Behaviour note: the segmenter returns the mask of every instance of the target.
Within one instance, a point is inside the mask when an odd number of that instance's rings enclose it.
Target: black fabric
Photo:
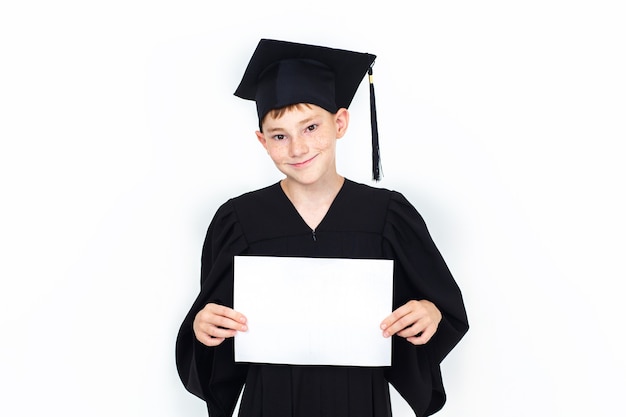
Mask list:
[[[313,233],[277,184],[230,200],[219,208],[209,228],[203,249],[200,293],[182,324],[177,338],[176,357],[179,376],[188,390],[207,402],[209,414],[213,417],[231,416],[242,388],[246,384],[239,416],[304,417],[339,416],[390,416],[388,382],[394,386],[419,417],[432,414],[442,408],[446,398],[439,364],[469,329],[461,293],[431,237],[421,216],[400,193],[359,184],[346,180],[324,219]],[[232,339],[215,348],[205,347],[195,339],[192,328],[193,318],[210,301],[232,306],[233,270],[233,256],[257,255],[394,259],[394,309],[412,299],[427,299],[436,304],[444,316],[434,337],[425,346],[414,346],[402,338],[394,337],[392,343],[392,366],[384,368],[280,366],[276,365],[250,365],[234,363]]]
[[[305,103],[316,104],[332,113],[343,107],[348,108],[364,76],[377,56],[372,54],[270,39],[261,39],[258,44],[247,66],[241,81],[235,92],[236,97],[256,101],[258,120],[262,120],[269,110],[297,103]]]
[[[257,82],[257,88],[254,100],[257,106],[257,112],[260,121],[270,110],[298,103],[308,103],[317,105],[334,114],[339,108],[335,102],[335,76],[331,69],[316,61],[299,59],[289,59],[277,62],[264,71]]]

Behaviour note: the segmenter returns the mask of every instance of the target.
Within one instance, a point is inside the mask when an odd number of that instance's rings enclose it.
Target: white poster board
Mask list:
[[[235,361],[303,365],[386,366],[391,365],[391,338],[383,338],[379,323],[392,312],[393,260],[319,258],[236,256],[234,264],[234,308],[248,318],[248,331],[238,333],[235,339]]]

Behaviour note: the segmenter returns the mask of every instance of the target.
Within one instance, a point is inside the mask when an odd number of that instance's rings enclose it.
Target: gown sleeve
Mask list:
[[[233,363],[233,341],[231,337],[216,347],[208,347],[197,340],[192,327],[195,316],[207,303],[212,302],[232,307],[233,271],[233,256],[246,252],[247,244],[231,202],[227,202],[218,209],[208,229],[202,250],[201,263],[201,281],[200,292],[180,327],[176,342],[176,363],[180,379],[188,391],[206,401],[210,417],[231,416],[244,383],[247,370],[246,365]]]
[[[413,299],[425,299],[434,303],[442,313],[442,319],[435,334],[426,345],[416,346],[402,338],[397,337],[393,339],[393,356],[392,366],[385,371],[387,379],[420,417],[430,415],[440,410],[446,401],[446,397],[441,374],[440,363],[467,332],[469,325],[461,293],[446,264],[430,235],[423,219],[417,211],[400,193],[392,192],[383,234],[386,255],[396,260],[394,274],[394,309]]]

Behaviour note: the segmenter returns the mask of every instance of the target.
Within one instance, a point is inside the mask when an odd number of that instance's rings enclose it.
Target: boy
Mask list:
[[[177,364],[181,379],[188,390],[206,401],[210,416],[231,416],[244,385],[239,415],[280,417],[363,416],[391,416],[388,382],[392,384],[420,417],[437,412],[446,401],[439,364],[469,328],[460,291],[432,240],[420,215],[400,193],[355,183],[337,173],[335,159],[336,141],[344,136],[349,124],[348,107],[363,77],[374,62],[374,55],[310,45],[263,39],[259,43],[235,95],[256,101],[259,125],[256,137],[285,178],[277,183],[232,199],[219,208],[209,228],[202,252],[201,291],[181,326],[177,341]],[[233,258],[237,255],[394,259],[394,309],[391,315],[381,318],[381,337],[392,337],[392,367],[371,367],[307,366],[234,363],[232,337],[247,328],[245,313],[232,310]]]

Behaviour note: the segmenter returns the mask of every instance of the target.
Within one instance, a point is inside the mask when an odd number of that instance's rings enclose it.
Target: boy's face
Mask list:
[[[348,125],[349,115],[347,109],[340,109],[337,113],[333,114],[315,105],[300,105],[287,111],[281,116],[277,118],[266,117],[262,125],[263,132],[256,132],[258,140],[264,147],[279,170],[288,177],[285,181],[294,181],[303,185],[314,184],[326,180],[335,180],[337,175],[335,159],[336,141],[344,135]]]

